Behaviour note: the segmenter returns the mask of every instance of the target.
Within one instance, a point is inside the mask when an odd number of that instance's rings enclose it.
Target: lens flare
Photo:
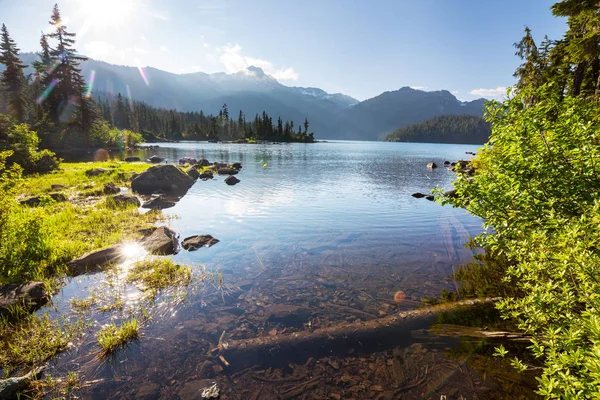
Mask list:
[[[58,81],[57,79],[53,79],[46,89],[40,95],[36,100],[36,104],[40,104],[44,102],[44,101],[50,94],[56,85],[57,85]]]
[[[75,111],[76,107],[78,104],[77,99],[73,96],[68,100],[66,105],[61,104],[61,106],[59,106],[59,110],[60,109],[62,105],[62,110],[60,113],[59,120],[61,123],[65,123],[70,121],[74,111]]]
[[[133,101],[130,89],[130,86],[127,84],[126,83],[126,88],[128,99],[129,106],[132,113],[134,112],[134,108]]]
[[[147,76],[146,72],[142,66],[141,67],[140,61],[136,59],[135,61],[136,63],[137,68],[146,86],[150,86],[149,80]]]
[[[87,89],[85,95],[86,98],[90,98],[93,89],[96,73],[95,69],[94,71],[93,69],[90,74],[90,76],[88,80],[88,84]]]
[[[399,291],[395,293],[394,297],[394,301],[398,304],[402,303],[406,298],[407,296],[405,292],[403,291]]]

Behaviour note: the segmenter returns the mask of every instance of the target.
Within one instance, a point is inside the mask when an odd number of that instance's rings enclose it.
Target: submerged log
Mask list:
[[[219,347],[219,355],[225,358],[230,365],[231,370],[243,369],[253,365],[286,365],[291,362],[300,362],[311,357],[322,357],[337,354],[347,354],[349,349],[369,351],[378,351],[382,349],[403,345],[411,345],[414,341],[411,331],[430,329],[435,324],[438,317],[445,313],[468,312],[492,305],[498,299],[490,298],[489,299],[471,300],[445,304],[424,309],[402,312],[388,317],[369,320],[364,322],[346,323],[330,327],[293,333],[289,335],[280,335],[222,342]]]

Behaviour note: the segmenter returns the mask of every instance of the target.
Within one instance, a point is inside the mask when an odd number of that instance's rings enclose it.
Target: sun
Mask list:
[[[135,15],[138,4],[138,0],[77,0],[79,12],[83,19],[85,24],[92,28],[107,29],[114,29],[126,25]]]

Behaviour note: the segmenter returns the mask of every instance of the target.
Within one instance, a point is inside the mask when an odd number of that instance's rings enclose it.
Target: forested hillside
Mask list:
[[[386,136],[385,141],[392,142],[412,142],[435,143],[483,144],[487,142],[491,131],[490,126],[483,118],[477,116],[467,115],[444,115],[419,123],[406,126],[398,129]]]

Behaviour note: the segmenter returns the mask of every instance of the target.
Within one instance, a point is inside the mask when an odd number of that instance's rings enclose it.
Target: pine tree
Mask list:
[[[22,122],[26,119],[27,103],[25,90],[26,88],[26,82],[23,70],[26,66],[22,64],[18,56],[19,52],[15,42],[10,38],[9,33],[5,25],[3,23],[0,34],[1,38],[0,45],[0,63],[5,65],[5,69],[2,73],[0,80],[0,84],[7,97],[7,105],[9,111],[17,121]]]

